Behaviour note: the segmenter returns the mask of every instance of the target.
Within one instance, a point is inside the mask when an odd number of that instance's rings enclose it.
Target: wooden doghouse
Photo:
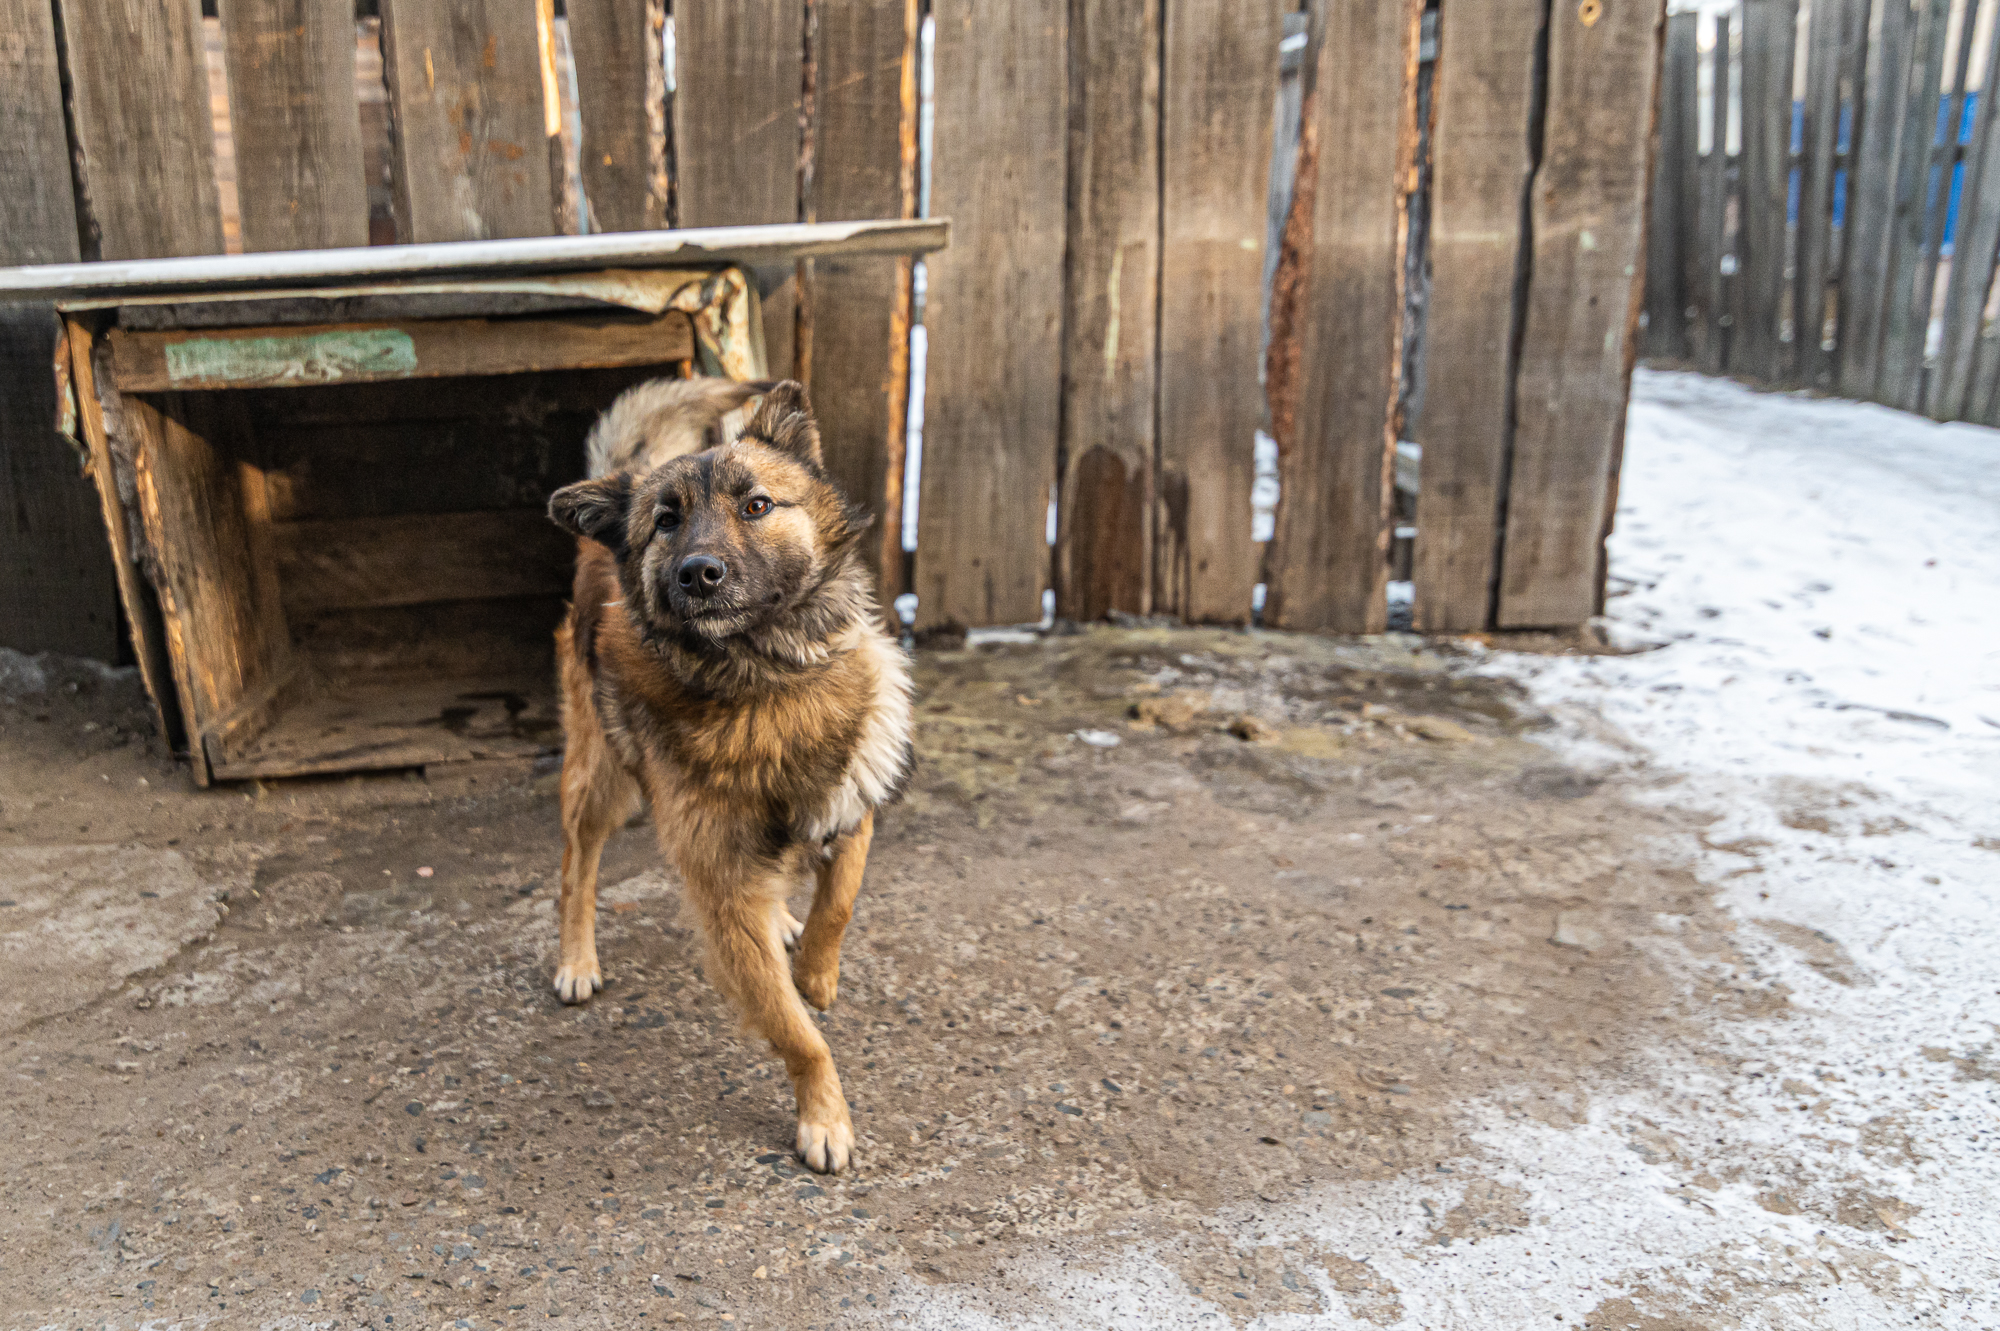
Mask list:
[[[743,268],[833,254],[917,254],[945,244],[944,222],[888,222],[734,228],[26,268],[0,272],[0,299],[53,298],[65,326],[56,366],[67,426],[99,491],[138,662],[166,734],[189,755],[197,781],[393,768],[539,753],[560,745],[551,642],[569,586],[574,544],[544,516],[549,492],[583,476],[583,440],[594,418],[622,389],[653,376],[699,373],[761,378],[764,354],[756,291]]]

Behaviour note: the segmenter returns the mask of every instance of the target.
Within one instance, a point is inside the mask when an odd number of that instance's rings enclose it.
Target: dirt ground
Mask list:
[[[1397,1287],[1359,1255],[1289,1240],[1246,1244],[1211,1219],[1274,1208],[1326,1182],[1435,1177],[1468,1156],[1469,1102],[1556,1126],[1579,1122],[1592,1085],[1693,1023],[1781,1009],[1785,995],[1736,967],[1732,926],[1659,843],[1696,831],[1685,817],[1555,757],[1532,738],[1550,719],[1455,649],[1271,634],[1109,629],[920,655],[918,771],[906,800],[883,816],[827,1031],[855,1109],[859,1166],[837,1179],[810,1176],[790,1157],[791,1097],[779,1063],[744,1039],[700,973],[699,951],[644,825],[621,831],[606,856],[600,940],[608,987],[591,1007],[565,1010],[551,994],[558,831],[551,765],[196,789],[162,753],[134,679],[61,663],[0,690],[0,945],[15,982],[0,1008],[12,1093],[0,1102],[0,1275],[4,1326],[621,1327],[680,1320],[803,1329],[917,1320],[930,1299],[972,1299],[995,1315],[1092,1325],[1019,1272],[1055,1251],[1107,1262],[1120,1244],[1148,1244],[1227,1323],[1291,1312],[1386,1325],[1404,1316]],[[1448,1249],[1526,1225],[1520,1192],[1493,1180],[1438,1180],[1455,1205],[1424,1206],[1425,1240]],[[1641,1316],[1622,1297],[1602,1302],[1586,1326],[1709,1327]],[[1715,960],[1706,989],[1657,959],[1662,939]]]

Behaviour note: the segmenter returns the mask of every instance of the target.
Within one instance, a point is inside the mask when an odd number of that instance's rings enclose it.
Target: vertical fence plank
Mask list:
[[[1604,5],[1595,23],[1582,22],[1582,10],[1552,9],[1544,147],[1532,190],[1532,269],[1518,383],[1518,411],[1504,543],[1498,622],[1503,627],[1574,625],[1595,614],[1600,590],[1607,508],[1622,440],[1641,265],[1649,123],[1664,7],[1661,3]]]
[[[2000,247],[2000,136],[1993,105],[1996,79],[2000,79],[2000,40],[1994,40],[1985,54],[1974,131],[1968,148],[1943,325],[1943,339],[1928,412],[1938,420],[1969,419],[1969,400],[1989,289],[1994,274],[1996,247]]]
[[[911,262],[905,259],[819,258],[812,267],[813,348],[809,386],[829,471],[848,496],[876,513],[877,532],[867,554],[888,599],[901,592],[901,491],[908,364]],[[918,18],[916,0],[848,0],[817,8],[814,174],[807,206],[811,219],[824,222],[914,215],[915,54]]]
[[[1283,20],[1276,0],[1176,0],[1166,6],[1161,89],[1161,207],[1159,393],[1154,556],[1154,606],[1190,622],[1247,623],[1257,571],[1251,526],[1254,438],[1264,412],[1258,369],[1269,169]]]
[[[1737,283],[1744,317],[1734,326],[1730,369],[1773,383],[1788,376],[1788,356],[1781,338],[1787,222],[1797,9],[1796,0],[1743,0],[1744,32],[1741,99],[1742,141]]]
[[[1864,398],[1873,396],[1881,355],[1894,218],[1893,212],[1912,46],[1918,36],[1910,5],[1886,0],[1878,8],[1879,24],[1867,56],[1864,102],[1849,183],[1838,343],[1840,392],[1846,396]]]
[[[355,82],[356,41],[353,18],[340,7],[311,0],[225,0],[220,9],[231,103],[231,129],[235,154],[243,245],[246,251],[270,251],[367,245],[368,209]]]
[[[1725,11],[1713,15],[1713,44],[1710,56],[1711,147],[1700,163],[1700,227],[1697,255],[1703,274],[1698,293],[1702,308],[1702,336],[1697,348],[1697,365],[1705,372],[1718,375],[1727,369],[1730,334],[1726,320],[1728,288],[1721,266],[1726,249],[1726,228],[1729,185],[1727,133],[1732,15]]]
[[[1683,13],[1669,18],[1662,67],[1648,233],[1646,355],[1684,361],[1689,353],[1687,310],[1689,299],[1684,284],[1688,269],[1683,248],[1692,237],[1691,216],[1698,198],[1682,189],[1682,178],[1695,146],[1687,137],[1694,126],[1697,14]]]
[[[573,59],[580,74],[578,85],[582,131],[581,171],[594,230],[610,232],[658,229],[667,226],[666,97],[663,52],[665,0],[569,0],[566,10]]]
[[[0,180],[7,184],[0,192],[0,265],[75,262],[79,257],[78,214],[74,196],[53,12],[45,0],[0,0],[0,86],[7,90],[0,102]]]
[[[1687,17],[1686,94],[1681,106],[1684,123],[1679,135],[1684,154],[1670,186],[1676,193],[1675,220],[1680,232],[1676,248],[1681,263],[1682,331],[1687,362],[1698,363],[1711,334],[1706,325],[1708,272],[1703,268],[1708,248],[1703,239],[1703,159],[1699,152],[1699,133],[1702,108],[1699,85],[1698,14]]]
[[[1065,0],[1020,0],[1004,6],[940,0],[934,5],[936,90],[930,212],[958,220],[953,246],[930,259],[926,312],[929,364],[916,573],[919,628],[1017,623],[1039,619],[1048,563],[1045,528],[1058,436],[1067,122],[1067,5]]]
[[[1082,621],[1096,620],[1112,609],[1142,615],[1152,610],[1152,545],[1160,195],[1159,190],[1160,0],[1072,0],[1067,250],[1061,477],[1055,583],[1058,615]]]
[[[189,0],[61,0],[62,31],[71,78],[75,135],[84,166],[86,225],[97,240],[98,257],[109,260],[221,253],[223,240],[214,172],[214,144],[199,5]]]
[[[676,89],[673,106],[678,225],[688,227],[794,222],[800,218],[801,116],[804,84],[805,8],[802,0],[682,0],[675,5]],[[774,378],[794,374],[798,287],[795,275],[760,272],[767,357]]]
[[[395,180],[398,212],[410,240],[419,242],[532,236],[552,233],[555,223],[536,12],[532,5],[492,0],[382,0],[382,41],[395,129]]]
[[[1301,329],[1295,441],[1280,457],[1280,496],[1269,566],[1265,622],[1278,627],[1374,633],[1386,625],[1387,544],[1403,310],[1402,247],[1406,180],[1414,150],[1414,85],[1421,0],[1362,5],[1316,0],[1312,11],[1314,124],[1317,152],[1305,318]]]
[[[1917,394],[1931,303],[1928,291],[1918,291],[1928,236],[1929,203],[1942,91],[1945,41],[1952,0],[1925,0],[1913,45],[1898,149],[1879,356],[1871,398],[1892,406],[1911,407]]]
[[[1530,134],[1540,20],[1504,0],[1458,0],[1441,24],[1437,73],[1430,248],[1433,280],[1424,336],[1428,387],[1413,437],[1422,445],[1413,570],[1415,623],[1426,632],[1477,631],[1489,626],[1501,487],[1505,463],[1526,183],[1531,169]]]
[[[1808,54],[1803,120],[1794,292],[1793,374],[1796,381],[1812,388],[1829,386],[1830,360],[1823,345],[1832,236],[1832,212],[1840,110],[1840,65],[1853,6],[1849,0],[1813,0],[1808,19]]]

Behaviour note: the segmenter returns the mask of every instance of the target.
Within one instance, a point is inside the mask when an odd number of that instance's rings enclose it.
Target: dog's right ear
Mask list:
[[[595,540],[617,553],[623,552],[626,521],[633,485],[628,474],[617,474],[576,483],[556,491],[549,501],[549,515],[556,524],[575,535]]]

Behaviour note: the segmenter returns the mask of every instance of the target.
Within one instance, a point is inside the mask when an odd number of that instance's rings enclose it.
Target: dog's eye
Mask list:
[[[745,516],[752,518],[758,518],[769,512],[773,506],[772,500],[759,495],[746,502],[743,509]]]
[[[663,508],[660,512],[656,521],[657,528],[663,531],[670,531],[678,527],[681,521],[681,514],[675,508]]]

